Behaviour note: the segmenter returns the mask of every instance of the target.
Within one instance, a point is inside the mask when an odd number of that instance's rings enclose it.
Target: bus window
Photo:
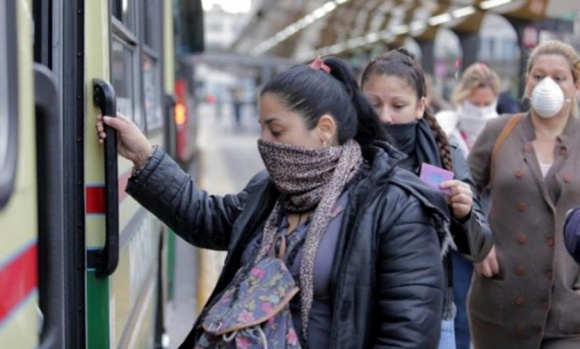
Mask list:
[[[161,87],[162,87],[159,81],[159,69],[157,61],[147,55],[143,56],[143,79],[144,101],[144,107],[146,116],[147,128],[149,132],[156,129],[161,128],[163,124],[160,101]]]
[[[159,18],[159,14],[161,13],[160,2],[159,0],[143,0],[144,12],[144,19],[145,23],[144,27],[145,37],[144,35],[145,45],[157,51],[160,49],[160,40],[161,28]]]
[[[17,94],[18,88],[17,64],[16,29],[16,23],[13,15],[6,15],[9,8],[13,11],[14,3],[10,2],[5,2],[0,5],[0,52],[4,52],[0,57],[0,210],[6,205],[14,187],[16,168],[16,162],[18,146],[18,130],[17,126],[18,118],[18,98]]]
[[[161,28],[162,18],[160,17],[161,11],[159,0],[146,0],[142,2],[143,6],[143,17],[145,22],[143,24],[144,29],[142,66],[143,86],[143,102],[146,120],[146,126],[150,135],[152,131],[160,130],[163,126],[162,111],[162,103],[163,97],[162,93],[160,44],[161,40]]]
[[[133,65],[134,50],[130,47],[119,40],[114,38],[111,45],[112,49],[111,59],[112,61],[112,83],[117,97],[116,101],[117,111],[132,118],[139,127],[143,129],[144,125],[143,121],[139,114],[134,112],[134,103],[135,99],[134,82],[135,77]]]
[[[135,9],[136,5],[134,0],[112,0],[112,11],[113,16],[123,23],[125,27],[133,31],[135,27]]]

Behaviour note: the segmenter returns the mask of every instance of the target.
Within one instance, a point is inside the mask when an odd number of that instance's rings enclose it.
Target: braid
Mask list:
[[[441,127],[436,120],[436,119],[429,109],[426,109],[423,116],[428,123],[435,137],[436,142],[439,148],[439,151],[444,168],[449,171],[453,171],[453,168],[451,152],[451,147],[448,139],[445,133]]]

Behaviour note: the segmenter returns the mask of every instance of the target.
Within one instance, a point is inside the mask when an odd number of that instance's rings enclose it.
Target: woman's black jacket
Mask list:
[[[444,279],[441,258],[441,234],[436,231],[435,226],[448,225],[449,212],[442,196],[421,183],[413,173],[394,167],[403,155],[385,142],[362,147],[367,166],[348,187],[350,199],[344,214],[331,280],[330,294],[333,307],[330,348],[406,348],[420,349],[438,348],[444,294]],[[202,317],[228,284],[239,267],[242,253],[254,234],[259,233],[278,196],[278,192],[269,180],[266,172],[258,173],[242,191],[236,195],[213,196],[195,187],[193,180],[159,148],[142,171],[128,183],[127,192],[187,241],[198,247],[228,251],[224,267],[215,289],[198,319]],[[192,348],[200,333],[199,320],[180,348]]]

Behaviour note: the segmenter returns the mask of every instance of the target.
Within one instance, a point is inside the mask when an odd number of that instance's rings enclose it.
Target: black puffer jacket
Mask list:
[[[377,143],[362,149],[368,165],[348,188],[350,200],[345,211],[332,274],[330,291],[333,308],[330,348],[398,348],[429,349],[438,347],[444,293],[443,268],[441,262],[441,238],[433,227],[449,220],[449,212],[442,196],[425,186],[410,172],[394,167],[403,155],[385,143]],[[128,183],[127,192],[167,224],[182,237],[196,246],[229,252],[219,281],[200,318],[222,292],[240,266],[240,257],[247,244],[269,215],[278,194],[265,173],[257,174],[241,193],[234,195],[212,196],[197,188],[191,178],[161,150],[157,150],[142,171]],[[199,321],[180,348],[192,348],[199,335]]]

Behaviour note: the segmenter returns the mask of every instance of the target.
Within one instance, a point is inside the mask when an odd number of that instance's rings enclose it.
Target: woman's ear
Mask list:
[[[335,144],[335,135],[337,130],[337,126],[335,120],[329,114],[325,114],[320,117],[317,123],[317,128],[320,138],[322,144]]]
[[[425,109],[427,106],[425,97],[421,97],[417,104],[415,119],[418,120],[422,119],[425,111]]]

